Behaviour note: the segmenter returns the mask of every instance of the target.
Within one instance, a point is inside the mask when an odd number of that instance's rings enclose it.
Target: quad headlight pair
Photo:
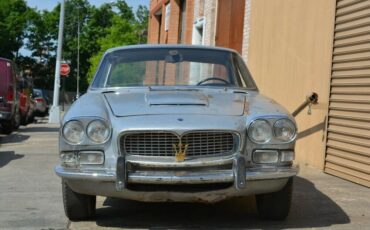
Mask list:
[[[253,142],[262,144],[267,143],[272,141],[277,142],[288,142],[293,141],[296,136],[296,126],[291,120],[283,118],[284,119],[279,119],[272,123],[267,120],[263,119],[257,119],[253,121],[250,125],[248,129],[248,135]]]
[[[102,144],[106,142],[109,138],[111,134],[111,130],[108,124],[104,121],[99,119],[95,119],[88,123],[86,127],[84,125],[81,121],[75,120],[68,121],[63,127],[62,132],[64,138],[68,143],[76,145],[83,143],[86,139],[86,137],[92,142],[96,144]]]

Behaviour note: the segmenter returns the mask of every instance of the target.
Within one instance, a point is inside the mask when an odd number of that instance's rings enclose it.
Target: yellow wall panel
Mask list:
[[[329,89],[331,70],[335,13],[335,0],[251,0],[250,35],[248,57],[248,66],[262,93],[274,99],[283,105],[291,112],[302,103],[308,93],[313,91],[319,93],[319,105],[312,108],[312,115],[308,115],[306,110],[297,116],[298,127],[300,133],[296,148],[296,161],[300,163],[323,169],[324,161],[325,143],[324,130],[329,98]]]

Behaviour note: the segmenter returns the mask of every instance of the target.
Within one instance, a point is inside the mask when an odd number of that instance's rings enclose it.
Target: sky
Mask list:
[[[28,5],[29,6],[34,8],[35,7],[40,10],[51,10],[58,4],[59,0],[26,0],[26,1]],[[137,5],[146,5],[149,9],[149,0],[126,0],[127,3],[135,9],[139,6]],[[114,0],[87,0],[93,5],[100,6],[101,4],[106,3],[114,2]]]
[[[28,6],[33,8],[37,8],[39,10],[51,10],[57,5],[60,0],[26,0]],[[135,12],[137,8],[140,5],[144,5],[148,7],[149,9],[149,4],[150,0],[126,0],[127,4],[132,7]],[[91,3],[90,4],[94,5],[98,7],[103,4],[106,3],[110,3],[115,1],[113,0],[87,0]],[[23,47],[22,49],[21,47],[20,53],[25,56],[27,56],[31,55],[31,52]]]

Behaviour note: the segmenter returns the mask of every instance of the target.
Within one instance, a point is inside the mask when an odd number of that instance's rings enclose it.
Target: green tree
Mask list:
[[[147,19],[148,11],[146,7],[140,6],[135,14],[132,9],[124,0],[118,0],[113,4],[104,4],[99,7],[91,6],[87,0],[66,0],[64,36],[62,58],[70,62],[71,68],[70,76],[66,80],[66,89],[69,91],[76,91],[78,42],[78,24],[80,28],[80,91],[86,90],[94,72],[103,53],[108,49],[113,47],[141,43],[146,43],[146,37],[145,31],[147,27]],[[58,29],[60,4],[51,11],[39,11],[36,9],[29,9],[27,16],[27,24],[23,31],[20,41],[24,42],[23,38],[27,38],[26,48],[30,50],[33,55],[29,58],[19,58],[20,65],[26,68],[31,68],[34,76],[36,86],[39,87],[53,89],[53,83],[55,66],[56,46],[58,34]],[[24,1],[22,0],[11,0],[8,2],[15,1]]]
[[[52,11],[37,11],[37,9],[29,9],[29,20],[25,38],[27,38],[26,48],[31,51],[31,57],[20,57],[17,62],[21,69],[31,69],[34,82],[36,87],[52,89],[53,83],[55,64],[55,55],[57,35],[58,31],[59,14],[58,10],[61,9],[57,7]]]
[[[18,57],[20,48],[23,46],[23,41],[25,37],[26,33],[27,24],[29,17],[29,9],[26,4],[25,0],[2,0],[0,3],[0,53],[2,57],[10,58],[13,59]]]
[[[98,52],[90,58],[90,66],[87,77],[87,78],[90,83],[94,75],[99,64],[101,58],[106,50],[114,47],[130,45],[147,42],[146,35],[145,31],[147,27],[148,19],[148,9],[144,6],[139,6],[139,7],[136,13],[136,18],[132,13],[132,8],[127,5],[121,3],[125,1],[121,1],[120,15],[114,15],[112,27],[111,25],[106,36],[98,40],[100,48],[99,52]],[[125,8],[121,7],[125,6]]]

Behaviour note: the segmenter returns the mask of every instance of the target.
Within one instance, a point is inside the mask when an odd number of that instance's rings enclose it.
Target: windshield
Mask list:
[[[42,91],[38,89],[33,89],[33,93],[34,97],[42,97]]]
[[[255,88],[254,84],[249,75],[245,67],[243,68],[236,54],[222,50],[183,48],[172,49],[168,48],[140,48],[142,49],[124,50],[115,51],[106,55],[95,78],[92,87],[95,88],[151,86],[210,86]]]

